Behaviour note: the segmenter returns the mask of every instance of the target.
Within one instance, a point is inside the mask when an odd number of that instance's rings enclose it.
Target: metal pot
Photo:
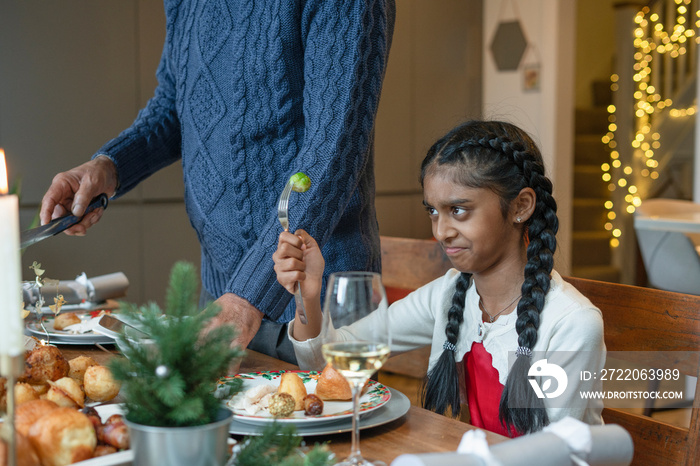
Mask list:
[[[216,420],[212,423],[204,425],[191,427],[161,427],[140,425],[124,420],[130,431],[130,442],[134,455],[133,466],[157,466],[161,465],[176,466],[225,466],[229,456],[227,441],[229,431],[229,427],[233,414],[229,409],[221,407],[217,415]]]

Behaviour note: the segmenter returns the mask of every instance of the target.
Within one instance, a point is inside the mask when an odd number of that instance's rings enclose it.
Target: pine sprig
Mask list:
[[[288,466],[328,466],[334,464],[335,456],[325,445],[316,445],[310,449],[301,447],[301,437],[297,436],[295,427],[291,425],[284,425],[277,423],[273,423],[264,429],[261,435],[257,437],[245,437],[242,448],[235,456],[231,464],[238,466],[254,466],[265,465]]]
[[[115,378],[121,381],[125,397],[125,411],[128,420],[142,425],[177,427],[202,425],[214,421],[221,404],[215,393],[217,380],[226,375],[230,361],[243,355],[243,351],[238,348],[230,348],[236,333],[232,326],[220,326],[204,335],[203,330],[219,311],[218,306],[210,305],[200,311],[197,305],[199,281],[193,265],[185,262],[177,262],[172,269],[167,293],[165,311],[153,303],[139,307],[129,303],[122,303],[121,314],[130,321],[137,323],[140,328],[151,337],[146,340],[136,338],[128,331],[120,336],[119,343],[125,358],[117,358],[109,364]]]

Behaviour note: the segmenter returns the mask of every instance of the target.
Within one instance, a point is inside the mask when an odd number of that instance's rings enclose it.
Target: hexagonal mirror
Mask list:
[[[499,23],[490,47],[496,66],[499,71],[514,71],[518,69],[521,60],[527,47],[527,42],[519,21],[513,21]]]

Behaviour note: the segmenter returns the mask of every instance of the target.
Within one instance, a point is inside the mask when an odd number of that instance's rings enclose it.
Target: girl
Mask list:
[[[432,231],[455,268],[388,307],[393,342],[392,351],[400,352],[431,344],[429,369],[422,396],[423,406],[442,414],[449,409],[455,417],[460,411],[460,394],[466,392],[471,424],[509,436],[537,431],[549,423],[568,415],[592,424],[601,424],[602,401],[581,401],[579,391],[599,387],[599,381],[580,381],[579,368],[600,372],[605,358],[602,314],[552,268],[558,222],[551,181],[545,176],[543,160],[537,147],[525,132],[509,123],[492,121],[471,121],[456,127],[431,147],[421,167],[424,204],[432,223]],[[273,256],[278,280],[290,293],[300,280],[309,321],[304,326],[297,317],[288,330],[301,368],[322,368],[319,335],[321,320],[320,290],[324,262],[318,244],[304,231],[280,234],[278,249]],[[535,351],[551,357],[556,350],[558,364],[567,372],[569,384],[577,388],[545,404],[527,380]],[[372,324],[363,320],[343,330],[360,334],[363,325]],[[518,355],[509,370],[508,355]]]

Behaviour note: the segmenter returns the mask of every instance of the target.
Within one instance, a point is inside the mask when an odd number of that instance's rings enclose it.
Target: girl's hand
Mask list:
[[[279,283],[292,294],[295,290],[297,281],[301,284],[302,296],[305,302],[310,301],[320,301],[322,278],[325,262],[317,242],[304,230],[298,230],[293,234],[285,231],[280,234],[277,251],[273,254],[274,268]]]

